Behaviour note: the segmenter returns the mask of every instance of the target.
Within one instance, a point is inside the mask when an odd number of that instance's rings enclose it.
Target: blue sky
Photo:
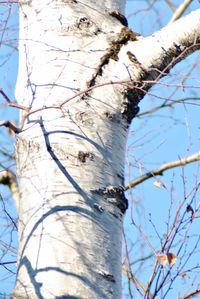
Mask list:
[[[156,179],[151,179],[136,187],[128,193],[129,200],[133,202],[126,215],[125,221],[125,225],[130,251],[130,258],[133,262],[132,272],[146,285],[152,269],[155,260],[154,256],[145,263],[133,263],[138,259],[150,255],[152,251],[137,229],[131,223],[131,214],[133,214],[133,219],[136,223],[141,225],[141,228],[157,252],[160,250],[160,241],[167,231],[168,215],[171,214],[171,221],[178,205],[183,199],[185,195],[186,198],[182,211],[183,214],[187,204],[193,199],[192,203],[196,206],[199,194],[191,191],[196,185],[196,181],[199,180],[199,163],[194,163],[182,168],[169,170],[161,177],[157,177],[165,184],[166,188],[156,188],[153,184]],[[127,181],[129,180],[128,172],[131,180],[135,178],[141,174],[154,169],[166,162],[176,160],[197,152],[199,149],[199,106],[192,104],[195,103],[194,99],[190,104],[177,104],[173,109],[167,108],[161,110],[149,116],[139,117],[132,121],[127,148],[127,159],[129,167],[126,164]],[[175,100],[190,97],[200,97],[199,88],[187,88],[187,86],[199,86],[199,66],[193,69],[189,79],[185,79],[184,77],[197,61],[200,62],[199,53],[194,53],[183,62],[179,63],[170,73],[168,77],[162,79],[163,85],[157,85],[151,89],[150,93]],[[127,1],[127,15],[130,16],[129,21],[129,26],[135,31],[147,36],[166,25],[172,16],[172,12],[165,1],[157,1],[153,9],[149,9],[148,1]],[[184,279],[178,278],[172,286],[172,289],[165,298],[176,298],[179,291],[181,296],[191,289],[195,288],[195,276],[188,277],[187,284]],[[150,96],[146,96],[140,104],[140,114],[164,102],[157,97]],[[199,234],[199,219],[193,223],[190,233],[190,239],[187,243],[187,254],[191,251]],[[194,255],[187,264],[186,269],[195,266],[200,256]],[[183,262],[183,255],[181,251],[181,257],[172,269],[171,276],[176,275],[179,266],[178,262]],[[124,298],[130,298],[127,289],[127,280],[124,276]],[[199,2],[194,0],[187,12],[199,8]],[[186,88],[177,88],[176,93],[174,87],[168,86],[178,84],[183,81]],[[137,292],[133,292],[134,299],[141,298]],[[177,236],[175,243],[180,241],[181,237]],[[174,253],[178,253],[178,246],[174,248]],[[183,1],[172,1],[177,5]],[[162,270],[160,275],[164,275],[166,270]],[[194,286],[189,283],[193,280]]]
[[[0,27],[1,25],[0,38],[2,42],[0,45],[0,87],[13,101],[14,97],[14,91],[17,72],[18,61],[17,44],[18,25],[17,6],[16,4],[8,6],[0,4]],[[1,197],[0,204],[0,241],[13,247],[16,247],[17,241],[17,235],[16,230],[13,226],[9,216],[16,218],[16,212],[7,187],[0,186],[0,193]],[[7,264],[0,267],[0,298],[4,298],[3,294],[10,294],[13,288],[15,277],[15,270],[16,272],[15,264]],[[3,149],[6,153],[13,154],[13,145],[14,138],[10,136],[9,138],[5,128],[1,128],[0,149]],[[4,107],[5,102],[0,96],[0,119],[2,120],[6,119],[17,120],[18,116],[16,109]],[[16,256],[13,252],[7,251],[5,247],[0,246],[1,253],[0,254],[1,258],[0,263],[11,262],[16,260]],[[14,163],[8,159],[5,155],[1,156],[1,163],[3,160],[3,165],[7,167],[13,167]],[[7,31],[1,30],[6,27],[10,29]],[[9,214],[7,216],[4,211],[5,209]],[[9,298],[9,296],[5,298]]]
[[[131,203],[125,218],[125,225],[127,240],[130,247],[130,258],[135,263],[131,271],[145,284],[151,272],[154,256],[144,264],[135,261],[151,253],[151,250],[144,240],[141,242],[141,236],[131,222],[131,213],[133,213],[134,221],[139,224],[157,252],[160,247],[160,239],[166,232],[169,210],[173,217],[175,208],[185,195],[191,193],[187,198],[188,203],[194,195],[193,205],[198,198],[198,193],[191,192],[199,178],[199,164],[195,163],[186,167],[167,171],[161,179],[167,188],[157,188],[153,185],[154,179],[148,180],[127,194]],[[126,165],[126,182],[140,175],[142,166],[144,172],[158,167],[165,162],[175,160],[195,152],[199,150],[199,106],[190,104],[178,104],[172,108],[166,108],[148,116],[137,117],[132,123],[127,146]],[[1,31],[1,38],[4,42],[0,48],[0,87],[7,93],[10,98],[14,100],[14,90],[17,73],[18,57],[16,49],[17,43],[17,6],[15,3],[10,11],[7,6],[0,6],[1,27],[9,14],[9,19],[6,25],[11,29],[7,32]],[[127,1],[126,15],[128,16],[129,24],[132,30],[147,36],[166,25],[171,17],[172,11],[165,1],[155,1],[152,9],[149,4],[154,1],[144,1]],[[198,86],[198,69],[194,67],[189,79],[184,80],[185,88],[177,88],[176,92],[169,84],[178,84],[183,81],[183,77],[192,67],[199,58],[199,54],[195,53],[179,64],[170,72],[169,77],[162,79],[163,85],[157,85],[150,91],[157,96],[168,97],[173,100],[189,97],[200,97],[199,90],[195,88],[188,88],[185,86]],[[0,240],[10,244],[16,244],[16,231],[6,225],[10,223],[9,216],[4,219],[0,218],[1,223],[5,223],[0,228]],[[14,275],[0,266],[0,296],[5,293],[9,294],[13,287]],[[4,200],[0,206],[0,211],[2,216],[5,205],[11,216],[17,216],[9,198],[9,191],[1,186],[0,192]],[[164,101],[154,96],[146,96],[140,104],[140,113],[160,104]],[[173,285],[173,289],[166,298],[176,298],[178,292],[187,292],[184,279],[177,279],[177,283]],[[17,113],[16,109],[0,107],[0,120],[7,119],[17,120]],[[5,129],[1,129],[1,147],[5,148],[12,153],[13,149],[12,145],[13,137],[8,137]],[[195,237],[198,233],[199,220],[193,224],[191,232],[193,237],[188,243],[188,248],[193,248]],[[124,276],[123,281],[124,291],[123,298],[129,298],[127,287],[127,280]],[[199,2],[194,0],[186,12],[199,8]],[[16,256],[12,253],[4,256],[1,262],[13,260]],[[188,262],[188,267],[192,267],[200,257],[196,255]],[[13,165],[4,158],[4,165],[9,166]],[[177,6],[183,1],[172,1]],[[141,298],[134,292],[134,299]],[[14,266],[10,265],[9,270],[14,270]],[[176,264],[172,272],[176,274]],[[0,104],[5,103],[0,97]],[[194,278],[191,274],[190,282]]]

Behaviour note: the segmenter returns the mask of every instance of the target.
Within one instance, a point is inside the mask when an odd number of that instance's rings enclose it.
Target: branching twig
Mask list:
[[[131,181],[125,185],[124,189],[127,190],[136,186],[137,185],[150,178],[159,175],[159,176],[163,175],[163,172],[169,169],[181,166],[200,160],[200,152],[197,152],[197,153],[182,159],[170,162],[164,164],[159,168],[151,171]]]
[[[146,287],[142,284],[142,282],[133,275],[133,273],[128,270],[128,267],[127,269],[124,265],[122,268],[122,272],[127,276],[130,281],[139,288],[143,290],[142,291],[146,292],[144,291],[146,291]],[[149,293],[150,298],[153,299],[153,298],[155,299],[157,298],[152,296],[154,295],[150,294]]]

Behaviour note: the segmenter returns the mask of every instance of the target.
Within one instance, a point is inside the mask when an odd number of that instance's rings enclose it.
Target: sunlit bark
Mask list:
[[[13,298],[121,298],[121,241],[123,214],[128,206],[123,191],[123,173],[126,139],[130,122],[138,112],[138,104],[150,87],[161,77],[167,73],[172,66],[199,47],[200,17],[197,13],[184,21],[180,21],[148,38],[139,37],[126,26],[123,1],[116,0],[97,3],[93,1],[47,1],[32,0],[34,1],[21,1],[20,9],[19,67],[16,95],[19,105],[27,108],[21,113],[21,130],[16,141],[17,171],[20,193],[18,208],[19,218],[19,240],[17,280]],[[185,38],[186,33],[190,34],[190,38]],[[188,29],[192,17],[194,21]]]

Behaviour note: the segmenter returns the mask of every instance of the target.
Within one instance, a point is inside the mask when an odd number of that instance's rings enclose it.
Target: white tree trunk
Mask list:
[[[30,114],[24,122],[22,112],[23,132],[19,134],[16,144],[17,158],[17,170],[21,196],[19,204],[19,252],[17,282],[13,298],[20,298],[77,298],[120,298],[121,280],[120,282],[122,217],[126,206],[121,190],[106,190],[107,185],[117,187],[123,184],[124,153],[128,126],[120,111],[121,98],[119,93],[114,93],[115,87],[108,87],[74,97],[81,90],[87,89],[97,72],[100,61],[109,45],[109,39],[121,30],[122,25],[111,16],[107,19],[106,7],[99,7],[91,1],[85,1],[86,5],[70,1],[35,1],[29,4],[22,4],[20,10],[20,42],[19,46],[20,58],[19,73],[16,94],[19,103],[34,110],[41,109],[37,112]],[[61,109],[55,108],[43,110],[41,108],[54,105],[58,106],[65,102]],[[112,1],[107,1],[109,10],[113,6]]]
[[[56,0],[58,1],[40,0],[26,1],[22,0],[20,6],[19,71],[16,92],[18,103],[28,109],[28,113],[24,110],[21,114],[22,131],[18,136],[16,143],[17,163],[17,173],[19,182],[20,198],[17,204],[19,216],[19,240],[17,280],[13,298],[92,298],[121,298],[121,239],[123,214],[128,206],[121,187],[124,182],[123,177],[124,157],[127,134],[130,121],[138,111],[137,103],[153,83],[137,84],[145,80],[155,79],[170,61],[175,54],[183,51],[185,40],[180,34],[174,42],[172,39],[157,41],[156,37],[145,39],[138,37],[126,27],[126,20],[121,16],[124,12],[124,1],[117,0],[97,1]],[[151,55],[139,50],[153,45],[154,49]],[[194,34],[186,46],[194,44]],[[180,29],[173,24],[173,32]],[[197,27],[197,23],[194,28],[189,30],[190,35]],[[161,32],[160,36],[167,35]],[[163,56],[168,53],[167,59]]]

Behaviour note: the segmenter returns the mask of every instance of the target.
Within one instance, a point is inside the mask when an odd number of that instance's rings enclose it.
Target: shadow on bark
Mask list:
[[[84,276],[62,270],[62,268],[56,267],[48,267],[41,269],[37,267],[34,269],[30,261],[27,257],[25,251],[28,244],[34,234],[40,225],[50,216],[59,212],[67,211],[66,212],[70,211],[80,215],[80,216],[89,218],[93,221],[96,221],[96,225],[101,225],[96,216],[96,210],[94,209],[90,210],[79,206],[63,205],[56,205],[49,210],[40,217],[34,225],[29,234],[24,245],[22,250],[18,268],[17,272],[17,276],[23,266],[27,269],[28,274],[35,293],[39,299],[43,299],[42,290],[42,284],[36,280],[36,277],[39,273],[53,271],[64,274],[63,275],[76,277],[78,280],[82,282],[94,292],[98,297],[103,298],[104,294],[101,289],[100,285],[92,283],[91,281]],[[40,121],[40,126],[43,133],[46,147],[49,154],[60,170],[72,185],[79,195],[84,199],[85,203],[91,206],[94,204],[94,198],[90,197],[88,193],[84,191],[70,175],[55,153],[51,146],[49,138],[49,134],[61,133],[72,134],[80,138],[83,138],[87,141],[93,144],[100,152],[104,151],[104,156],[106,150],[91,140],[84,136],[68,131],[53,131],[49,133],[45,129],[42,118]],[[82,299],[79,297],[77,297],[66,295],[54,297],[57,299],[62,299],[67,298]],[[82,257],[82,261],[84,261],[85,257],[81,249],[79,244],[77,244],[77,249]],[[27,292],[26,287],[18,279],[18,284],[21,284],[21,287]],[[42,235],[40,241],[42,243]],[[88,264],[84,262],[86,266]],[[39,255],[39,249],[38,252]]]
[[[30,279],[34,288],[35,293],[38,297],[38,299],[44,299],[44,298],[41,292],[42,284],[43,283],[37,282],[35,278],[38,273],[42,272],[55,271],[63,274],[67,276],[69,276],[69,275],[77,278],[81,281],[83,282],[92,289],[94,288],[94,285],[87,279],[79,275],[75,274],[71,272],[64,271],[59,268],[53,267],[47,267],[43,269],[39,269],[35,270],[33,269],[30,262],[27,258],[26,256],[22,259],[21,264],[22,265],[24,265],[29,273],[31,272],[32,274],[30,277]],[[68,295],[63,294],[62,296],[55,296],[55,299],[83,299],[79,296],[80,297]],[[103,298],[103,294],[100,290],[100,288],[97,289],[99,289],[98,296],[102,296],[99,298]],[[27,296],[29,295],[26,289],[25,288],[25,292],[27,292]]]

